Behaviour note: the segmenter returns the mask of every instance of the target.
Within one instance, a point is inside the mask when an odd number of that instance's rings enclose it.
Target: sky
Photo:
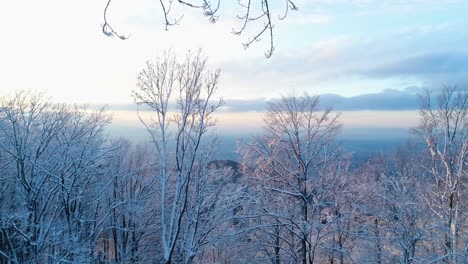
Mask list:
[[[230,1],[223,0],[218,21],[213,25],[197,10],[175,7],[174,15],[184,14],[181,24],[165,30],[158,0],[113,0],[109,12],[109,20],[118,31],[131,37],[125,41],[104,36],[101,31],[106,0],[11,0],[0,2],[0,95],[6,95],[20,89],[44,91],[57,101],[71,103],[108,104],[112,106],[115,123],[130,125],[136,121],[133,114],[131,92],[135,87],[137,75],[145,63],[169,48],[181,55],[187,51],[201,48],[208,57],[211,66],[222,70],[219,94],[227,103],[219,118],[225,130],[244,124],[244,119],[261,124],[261,113],[267,101],[276,99],[293,91],[297,94],[304,92],[322,96],[322,103],[343,112],[342,119],[347,126],[411,127],[417,123],[418,94],[423,89],[439,89],[445,85],[468,86],[468,71],[468,0],[296,0],[299,11],[290,12],[285,20],[280,21],[276,18],[283,12],[283,1],[271,0],[273,8],[275,52],[269,60],[263,55],[269,44],[267,37],[245,50],[241,44],[255,29],[255,23],[247,35],[234,36],[232,30],[241,26],[236,17],[238,10]]]

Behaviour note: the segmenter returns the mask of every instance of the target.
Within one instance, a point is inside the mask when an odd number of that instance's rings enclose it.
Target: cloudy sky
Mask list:
[[[359,126],[372,124],[406,127],[418,121],[415,110],[418,106],[416,94],[423,88],[437,89],[445,85],[468,86],[468,0],[296,0],[299,11],[290,13],[285,21],[275,20],[275,52],[272,58],[266,59],[263,54],[268,47],[268,39],[253,44],[247,51],[240,45],[248,36],[235,36],[230,32],[241,25],[235,16],[238,10],[227,2],[221,6],[220,19],[216,24],[210,24],[200,11],[175,7],[174,14],[185,14],[180,24],[165,32],[159,0],[114,0],[109,11],[109,19],[118,31],[131,37],[124,41],[104,36],[101,31],[102,15],[106,0],[21,0],[23,1],[0,1],[0,96],[18,89],[29,89],[45,91],[57,101],[125,106],[132,104],[131,91],[135,86],[136,75],[142,68],[146,60],[153,58],[169,47],[181,55],[188,49],[202,48],[210,60],[211,65],[222,69],[221,89],[220,94],[228,101],[224,115],[231,115],[232,125],[242,113],[261,111],[265,103],[291,91],[322,95],[324,104],[331,105],[344,112],[343,118],[348,124]],[[276,3],[274,18],[283,11],[282,0],[270,0]]]

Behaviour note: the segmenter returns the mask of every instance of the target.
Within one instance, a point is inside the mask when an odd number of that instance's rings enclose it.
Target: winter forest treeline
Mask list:
[[[319,96],[291,95],[269,104],[264,116],[264,133],[238,145],[241,163],[218,160],[215,154],[218,142],[213,132],[216,110],[225,103],[216,96],[220,71],[210,69],[203,55],[194,51],[181,59],[167,53],[150,63],[139,73],[136,87],[132,95],[138,109],[137,114],[148,132],[149,140],[140,146],[123,139],[109,139],[104,130],[112,120],[105,110],[91,110],[84,107],[52,103],[45,95],[29,92],[19,92],[0,101],[0,263],[304,263],[468,263],[467,205],[468,93],[452,86],[421,95],[420,125],[412,130],[416,138],[394,152],[376,156],[359,165],[353,164],[349,153],[345,153],[335,140],[341,129],[339,113],[320,107]],[[152,113],[150,117],[141,111]]]

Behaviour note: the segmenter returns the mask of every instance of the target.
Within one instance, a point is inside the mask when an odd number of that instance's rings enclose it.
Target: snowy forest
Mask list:
[[[319,96],[292,93],[269,103],[263,115],[263,132],[237,144],[237,150],[241,158],[237,161],[219,159],[216,155],[219,140],[215,134],[217,110],[226,104],[217,94],[221,72],[211,67],[201,52],[189,52],[183,59],[169,52],[146,64],[138,75],[137,83],[131,94],[137,116],[146,129],[148,139],[142,143],[109,136],[105,129],[113,119],[105,108],[95,110],[85,106],[56,103],[40,92],[21,91],[0,97],[0,263],[167,263],[329,263],[468,263],[467,193],[468,137],[468,93],[452,85],[420,94],[420,123],[410,131],[411,139],[395,151],[374,156],[357,164],[350,153],[344,150],[337,139],[342,127],[339,112],[321,107]]]

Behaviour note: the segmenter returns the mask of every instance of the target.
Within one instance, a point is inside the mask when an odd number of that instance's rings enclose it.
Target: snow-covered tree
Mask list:
[[[103,111],[89,112],[81,107],[71,107],[52,103],[40,94],[19,92],[10,98],[2,98],[0,112],[0,148],[2,152],[2,163],[5,176],[2,180],[2,186],[8,186],[6,199],[2,201],[2,209],[0,218],[2,238],[0,250],[2,256],[13,263],[69,262],[76,263],[87,261],[92,257],[93,245],[91,236],[94,218],[92,209],[96,203],[93,185],[100,175],[100,162],[106,151],[103,129],[110,119]]]
[[[468,93],[455,87],[446,87],[436,96],[435,103],[430,91],[421,97],[422,104],[420,109],[421,123],[414,131],[424,143],[429,159],[428,165],[423,168],[432,175],[432,183],[430,192],[425,197],[429,208],[437,218],[438,222],[436,235],[431,242],[443,241],[436,247],[434,259],[442,260],[446,263],[459,263],[466,262],[467,237],[466,230],[467,223],[466,204],[466,196],[462,181],[467,177],[468,139]]]
[[[263,243],[265,257],[269,258],[275,263],[280,263],[282,255],[288,255],[288,259],[303,263],[313,263],[316,256],[318,246],[323,238],[328,235],[326,230],[337,217],[326,212],[335,204],[333,197],[336,193],[336,185],[343,176],[342,165],[339,161],[339,152],[334,142],[336,136],[340,128],[337,114],[333,114],[331,109],[323,110],[319,108],[319,98],[307,95],[283,97],[277,102],[270,103],[264,119],[266,128],[263,136],[258,137],[255,141],[244,148],[244,155],[255,171],[254,176],[261,187],[258,191],[260,201],[264,191],[266,200],[257,203],[259,207],[259,222],[260,228],[271,240]]]
[[[200,52],[189,52],[182,62],[177,61],[176,57],[169,52],[152,62],[148,62],[146,68],[139,74],[137,88],[133,94],[137,107],[148,109],[147,113],[139,113],[140,120],[146,127],[156,151],[158,160],[158,171],[155,177],[159,178],[160,206],[159,224],[161,229],[161,243],[164,261],[171,264],[175,253],[181,245],[183,226],[190,204],[190,189],[199,182],[197,171],[201,170],[199,157],[206,143],[203,141],[206,136],[209,127],[214,125],[213,113],[222,104],[222,100],[214,100],[213,96],[218,88],[219,70],[212,71],[208,69],[207,60]]]

